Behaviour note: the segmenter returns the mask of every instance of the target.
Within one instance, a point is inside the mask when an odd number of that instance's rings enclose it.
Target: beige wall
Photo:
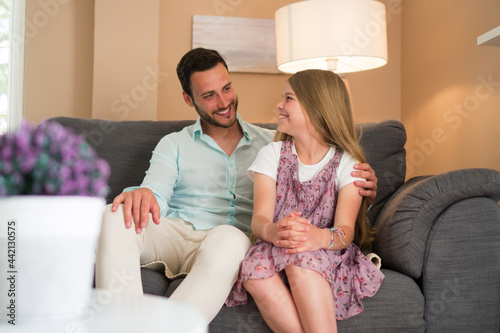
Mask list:
[[[24,116],[34,122],[58,115],[91,118],[92,100],[93,52],[94,0],[81,0],[75,1],[59,0],[49,1],[27,0],[26,17],[26,42]]]
[[[497,128],[500,124],[500,47],[477,46],[477,37],[500,25],[500,2],[496,0],[469,1],[465,0],[403,0],[404,8],[402,14],[402,117],[408,133],[407,153],[408,176],[439,173],[455,169],[475,167],[486,167],[500,170],[500,155],[497,148],[500,143],[500,132]]]
[[[210,1],[197,0],[184,2],[162,2],[160,16],[160,54],[159,58],[161,71],[168,74],[167,78],[159,87],[158,119],[195,119],[197,115],[194,109],[187,106],[182,99],[180,85],[177,79],[175,68],[182,55],[191,49],[191,37],[192,15],[218,15],[257,18],[273,18],[275,10],[293,1],[278,0],[268,1],[264,0]],[[238,111],[246,121],[274,121],[272,109],[281,95],[287,75],[265,74],[231,73],[231,78],[238,94],[240,102]]]
[[[112,0],[95,0],[94,57],[93,97],[92,118],[107,118],[115,120],[129,120],[156,119],[158,100],[158,79],[159,11],[160,0],[134,1]]]
[[[195,119],[197,114],[182,101],[180,86],[175,73],[175,67],[181,56],[191,48],[191,27],[193,14],[262,18],[274,18],[274,13],[278,8],[296,1],[290,0],[222,0],[212,1],[196,0],[177,2],[162,0],[77,0],[54,0],[48,1],[28,0],[28,18],[48,16],[47,24],[28,42],[26,60],[26,117],[36,121],[49,117],[59,115],[120,120],[145,119],[171,120],[176,119]],[[389,65],[376,70],[348,75],[355,108],[356,121],[379,121],[387,118],[400,119],[400,16],[397,8],[388,5]],[[281,94],[287,75],[267,74],[232,73],[232,79],[239,95],[240,103],[239,111],[246,120],[253,122],[275,121],[272,111]],[[52,8],[47,8],[44,3],[52,4]],[[383,1],[398,4],[400,1]]]
[[[378,121],[389,119],[401,120],[401,16],[402,10],[401,1],[396,0],[394,1],[380,1],[386,5],[387,34],[388,46],[388,63],[384,66],[380,68],[372,70],[348,74],[345,76],[348,80],[353,101],[355,117],[355,121],[359,122]]]
[[[193,1],[172,3],[163,1],[160,6],[160,68],[164,73],[168,73],[167,79],[159,86],[158,109],[158,119],[195,119],[197,115],[194,109],[187,107],[181,97],[181,89],[175,74],[175,66],[184,53],[191,49],[191,33],[192,15],[220,15],[238,17],[263,18],[274,18],[274,13],[278,8],[297,1],[291,0],[235,0],[205,1]],[[400,9],[396,8],[400,1],[392,2],[388,7],[390,22],[388,26],[389,52],[389,65],[376,70],[347,75],[355,108],[355,116],[357,121],[378,121],[389,118],[400,120]],[[232,73],[231,77],[237,90],[240,102],[239,112],[245,120],[253,122],[277,121],[276,117],[272,110],[281,95],[287,75],[271,74]]]
[[[57,115],[121,120],[142,119],[195,119],[196,113],[183,102],[175,71],[178,60],[191,46],[191,22],[193,14],[264,18],[273,18],[274,10],[294,0],[218,0],[214,1],[194,0],[179,2],[163,0],[53,0],[49,1],[27,0],[27,19],[25,116],[34,122]],[[402,120],[408,131],[408,175],[433,174],[465,167],[488,167],[500,170],[500,155],[496,152],[500,137],[495,129],[500,119],[500,60],[500,47],[477,47],[476,37],[500,24],[500,3],[496,0],[483,0],[477,3],[466,0],[403,0],[403,8],[399,7],[401,1],[385,1],[388,15],[389,64],[379,69],[347,75],[354,103],[356,121],[378,121],[390,118]],[[240,112],[247,121],[275,121],[272,109],[281,94],[287,75],[231,73],[240,98]]]

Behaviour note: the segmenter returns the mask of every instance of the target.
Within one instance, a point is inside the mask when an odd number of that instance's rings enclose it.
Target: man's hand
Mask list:
[[[357,177],[366,179],[366,181],[355,181],[354,184],[361,189],[359,189],[359,194],[365,197],[371,206],[374,202],[376,197],[377,187],[377,178],[374,171],[371,166],[367,163],[360,163],[355,165],[354,164],[354,168],[360,171],[354,171],[350,174],[354,177]]]
[[[147,188],[139,188],[128,192],[123,192],[113,200],[112,208],[112,212],[116,212],[120,204],[123,204],[123,212],[125,225],[126,229],[132,227],[132,218],[135,225],[136,234],[140,234],[147,224],[149,219],[149,213],[152,214],[153,221],[156,225],[160,223],[160,209],[155,196],[151,190]]]

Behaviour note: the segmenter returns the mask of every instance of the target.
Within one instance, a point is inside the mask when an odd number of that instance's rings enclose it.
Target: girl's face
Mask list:
[[[283,94],[281,100],[276,106],[279,112],[279,123],[278,128],[281,133],[285,133],[294,137],[298,134],[303,132],[308,129],[308,119],[305,113],[302,109],[300,104],[297,99],[295,94],[289,84],[290,83],[286,83]]]

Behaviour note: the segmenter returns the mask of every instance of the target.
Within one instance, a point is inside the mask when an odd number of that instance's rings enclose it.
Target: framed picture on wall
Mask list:
[[[200,47],[217,50],[225,59],[231,72],[266,73],[273,73],[277,74],[282,73],[277,69],[276,54],[275,23],[274,19],[248,18],[216,16],[193,15],[192,48]]]

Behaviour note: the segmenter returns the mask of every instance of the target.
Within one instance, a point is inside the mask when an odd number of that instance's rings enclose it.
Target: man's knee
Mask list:
[[[113,219],[122,218],[123,220],[123,205],[119,205],[117,210],[114,213],[112,210],[112,204],[107,204],[103,212],[103,219],[109,220]]]
[[[218,226],[208,232],[200,247],[197,256],[197,261],[206,263],[206,273],[212,272],[215,274],[220,274],[220,272],[233,273],[236,275],[239,271],[240,265],[250,245],[250,242],[247,236],[237,228],[230,226]]]
[[[124,224],[123,211],[121,205],[115,213],[111,209],[111,203],[105,207],[102,217],[102,221],[100,237],[101,244],[104,240],[107,243],[113,242],[122,239],[130,237],[135,238],[136,236],[134,228],[127,229]]]
[[[207,232],[207,235],[205,239],[208,242],[213,246],[221,247],[221,250],[232,251],[235,255],[239,254],[244,256],[251,244],[249,239],[247,235],[240,230],[233,226],[227,225],[220,225]]]

